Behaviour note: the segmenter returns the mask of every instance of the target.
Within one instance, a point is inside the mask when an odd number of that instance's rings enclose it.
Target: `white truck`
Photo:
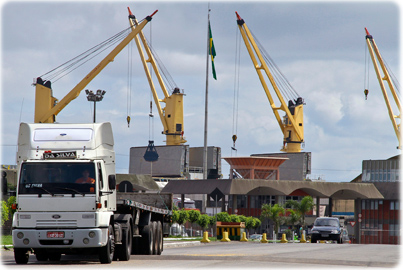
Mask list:
[[[172,214],[172,194],[117,193],[116,184],[114,143],[111,123],[75,124],[34,124],[20,123],[17,158],[18,174],[17,198],[15,206],[17,210],[13,217],[12,234],[15,262],[19,264],[26,264],[29,259],[29,254],[34,253],[38,261],[59,261],[62,254],[98,254],[101,263],[109,263],[113,260],[129,261],[131,254],[162,254],[164,223],[169,222]]]

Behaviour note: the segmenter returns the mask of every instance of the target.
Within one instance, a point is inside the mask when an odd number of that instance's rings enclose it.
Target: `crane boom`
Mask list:
[[[276,119],[284,136],[283,143],[283,147],[280,151],[289,152],[301,152],[301,145],[304,141],[303,118],[303,101],[300,97],[294,102],[290,99],[288,107],[270,71],[266,62],[263,57],[261,52],[256,43],[246,24],[236,11],[237,24],[251,59],[258,75]],[[266,75],[273,88],[274,91],[280,102],[280,106],[276,106],[267,84],[264,74]],[[285,115],[283,121],[280,116],[279,110],[285,111]]]
[[[36,88],[35,105],[35,116],[34,123],[53,123],[57,114],[73,100],[78,97],[81,91],[111,62],[112,62],[118,53],[139,33],[152,18],[152,16],[159,10],[157,10],[151,15],[146,17],[146,19],[135,29],[125,38],[92,70],[58,103],[56,98],[52,96],[52,92],[49,82],[43,83],[42,79],[38,78],[35,84]]]
[[[184,131],[183,102],[183,98],[184,94],[180,92],[178,88],[174,89],[172,95],[169,95],[158,68],[157,64],[145,37],[142,31],[140,29],[139,35],[135,37],[135,40],[139,53],[153,96],[162,124],[164,129],[162,133],[166,135],[166,145],[180,145],[186,143],[186,141],[183,136]],[[164,95],[164,99],[159,99],[154,83],[151,76],[151,73],[148,67],[147,63],[150,63],[157,77],[159,84]],[[139,26],[137,20],[128,7],[129,15],[129,20],[134,32]],[[148,58],[147,60],[140,43],[140,39]],[[163,109],[160,103],[165,103],[165,107]]]
[[[401,105],[399,97],[392,82],[388,71],[385,65],[374,39],[368,32],[367,28],[365,28],[366,34],[366,41],[371,57],[374,67],[381,89],[388,111],[389,116],[393,126],[399,144],[397,148],[401,150],[401,131],[400,126],[401,122]],[[391,92],[396,105],[399,111],[398,115],[394,114],[386,89],[384,81],[386,81],[389,87],[390,92]],[[378,61],[383,73],[383,77],[380,70],[378,66]],[[400,123],[396,123],[398,118]]]

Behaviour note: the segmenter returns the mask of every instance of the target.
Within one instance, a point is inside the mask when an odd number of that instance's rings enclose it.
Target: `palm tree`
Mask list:
[[[286,207],[289,207],[295,210],[297,214],[298,214],[301,216],[302,222],[302,226],[304,229],[305,223],[305,217],[306,213],[312,210],[314,206],[314,202],[312,197],[310,196],[305,196],[300,202],[292,200],[287,201],[286,203]]]
[[[277,204],[272,205],[270,204],[265,204],[262,206],[261,219],[268,218],[274,222],[274,230],[277,236],[280,225],[281,219],[282,221],[282,216],[280,216],[285,214],[285,209],[281,206]]]

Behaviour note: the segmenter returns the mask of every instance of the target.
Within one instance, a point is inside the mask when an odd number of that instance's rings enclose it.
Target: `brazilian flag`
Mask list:
[[[214,61],[214,59],[216,55],[215,49],[213,41],[212,34],[210,26],[210,21],[209,23],[209,55],[211,55],[212,67],[213,78],[216,80],[217,80],[215,68]]]

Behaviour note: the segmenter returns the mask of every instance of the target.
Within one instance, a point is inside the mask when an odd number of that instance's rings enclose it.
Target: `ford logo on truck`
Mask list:
[[[53,217],[51,218],[55,219],[59,219],[62,217],[60,215],[56,214],[51,216]]]

